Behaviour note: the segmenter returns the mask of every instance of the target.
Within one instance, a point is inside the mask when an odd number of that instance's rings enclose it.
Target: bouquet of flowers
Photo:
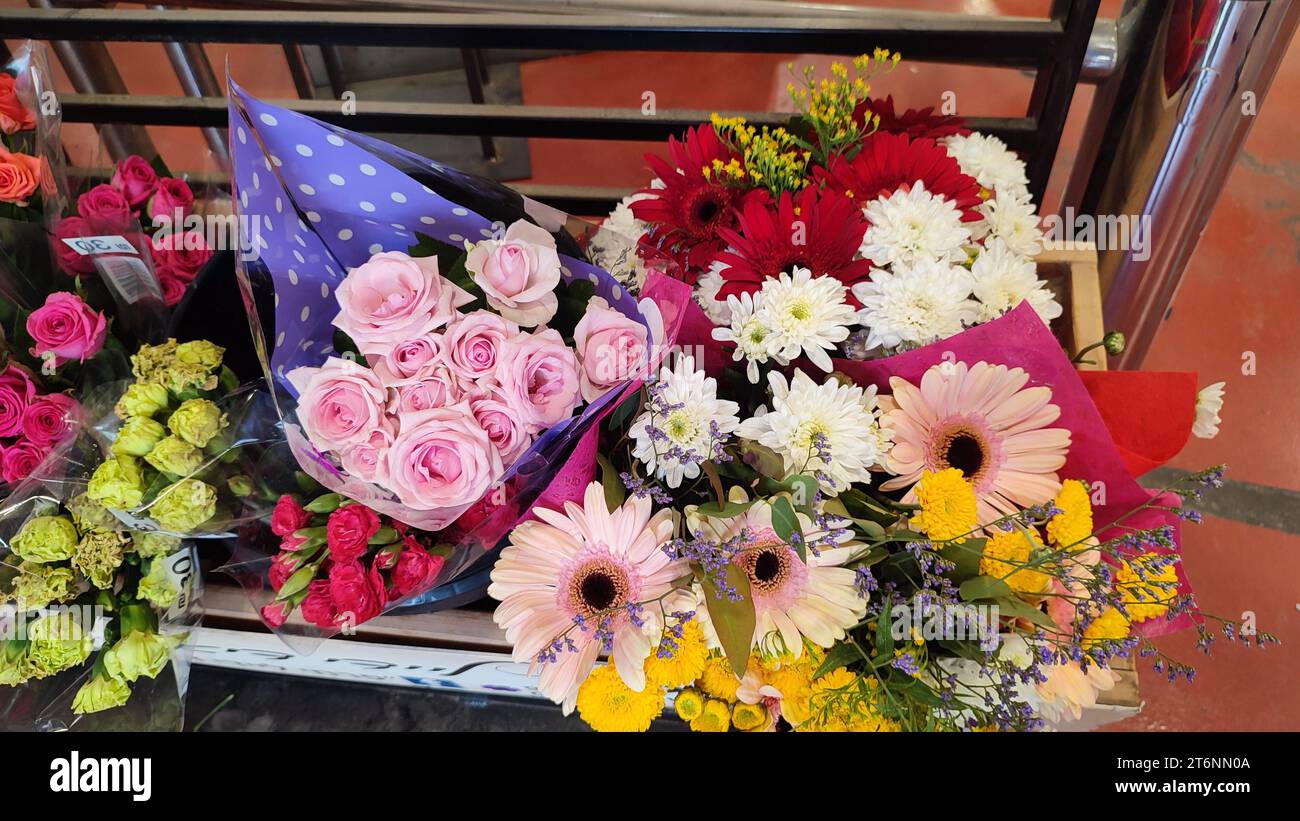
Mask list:
[[[274,558],[258,552],[231,565],[251,589],[259,589],[264,570],[274,596],[261,607],[266,622],[280,629],[295,611],[321,632],[357,624],[458,574],[486,554],[542,495],[560,504],[595,474],[595,424],[654,366],[658,350],[674,333],[687,297],[682,285],[658,276],[648,282],[640,302],[612,276],[584,260],[577,240],[567,217],[487,181],[466,177],[408,152],[258,101],[232,86],[232,141],[239,217],[262,232],[259,258],[242,262],[240,272],[252,327],[283,418],[285,434],[303,485],[296,495],[281,499],[271,526],[280,543]],[[274,318],[259,316],[254,306],[266,291],[273,293]]]
[[[1150,637],[1192,626],[1207,651],[1216,631],[1263,644],[1274,640],[1200,611],[1179,561],[1179,523],[1199,517],[1182,503],[1219,483],[1223,468],[1210,469],[1154,494],[1133,478],[1173,454],[1165,445],[1216,429],[1222,391],[1196,393],[1191,374],[1149,374],[1139,390],[1126,374],[1080,374],[1045,324],[1061,312],[1030,259],[1041,239],[1021,162],[995,139],[965,131],[958,121],[868,98],[867,74],[894,66],[897,56],[879,51],[791,89],[800,112],[786,128],[762,129],[719,118],[669,145],[672,162],[648,158],[657,178],[610,219],[639,235],[639,261],[624,270],[664,271],[693,284],[699,309],[685,315],[677,342],[692,348],[619,406],[608,424],[601,481],[589,484],[581,503],[539,508],[513,532],[492,572],[497,621],[546,694],[599,730],[645,730],[670,702],[693,730],[942,730],[1031,729],[1079,715],[1137,654],[1171,677],[1191,677],[1191,667],[1160,655]],[[1160,409],[1136,417],[1119,406],[1139,394]]]

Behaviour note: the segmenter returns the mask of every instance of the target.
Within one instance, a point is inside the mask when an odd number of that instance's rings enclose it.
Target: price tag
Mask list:
[[[141,259],[131,256],[101,256],[94,259],[95,266],[114,291],[126,302],[133,304],[149,297],[161,301],[163,297],[161,289],[148,265]]]
[[[88,237],[63,238],[63,242],[82,256],[109,253],[123,253],[138,255],[138,250],[129,240],[121,236],[96,236]]]
[[[182,620],[201,594],[201,581],[198,575],[197,554],[195,550],[187,546],[179,550],[165,559],[166,577],[178,592],[176,600],[166,613],[165,621],[174,622]]]

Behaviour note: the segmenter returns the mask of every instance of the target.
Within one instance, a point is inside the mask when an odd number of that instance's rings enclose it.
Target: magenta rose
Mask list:
[[[360,504],[349,504],[340,507],[330,514],[327,524],[327,542],[331,559],[337,562],[354,562],[360,559],[368,549],[368,540],[380,530],[380,521],[378,516],[372,509]]]
[[[495,374],[501,351],[509,340],[519,335],[518,325],[488,311],[476,311],[458,319],[447,330],[445,335],[446,359],[460,379],[467,384]]]
[[[351,445],[366,442],[374,431],[389,426],[384,414],[386,393],[372,370],[347,359],[331,357],[319,368],[299,367],[288,374],[289,381],[299,392],[298,417],[308,438],[318,449],[341,452]]]
[[[473,416],[500,454],[503,465],[510,466],[532,444],[532,438],[516,410],[512,406],[501,388],[494,386],[470,397],[468,401]]]
[[[65,292],[53,292],[47,298],[44,305],[33,312],[26,320],[26,330],[36,343],[31,350],[32,355],[41,358],[52,357],[56,367],[74,359],[83,362],[101,350],[107,334],[107,321],[103,313],[95,312],[76,294]]]
[[[195,231],[180,235],[170,235],[161,242],[154,240],[150,246],[152,259],[157,270],[169,270],[179,279],[186,283],[191,282],[200,270],[213,256],[212,250],[207,246],[205,237]]]
[[[311,524],[312,514],[303,507],[293,495],[284,495],[279,498],[273,511],[270,526],[273,533],[280,536],[286,536]]]
[[[554,238],[546,230],[521,219],[509,226],[502,240],[487,240],[479,242],[468,253],[464,264],[483,291],[489,304],[506,318],[526,327],[534,327],[545,323],[553,317],[558,307],[558,300],[554,291],[561,278],[561,268]]]
[[[27,477],[43,460],[49,450],[29,441],[24,439],[16,442],[5,448],[3,455],[3,462],[0,466],[0,477],[4,482],[11,483],[17,482]]]
[[[467,404],[461,404],[405,415],[400,420],[398,434],[387,454],[388,488],[397,494],[403,504],[418,510],[438,510],[472,504],[498,480],[504,471],[499,453],[473,417]]]
[[[473,300],[472,296],[438,274],[437,257],[415,259],[401,252],[382,252],[372,256],[369,261],[351,271],[334,292],[341,309],[333,324],[350,336],[360,349],[369,355],[384,356],[399,343],[422,336],[445,325],[457,316],[457,308]]]
[[[108,184],[99,184],[79,197],[77,207],[79,215],[86,223],[91,232],[106,233],[119,233],[128,231],[133,226],[134,218],[130,203],[116,188]]]
[[[163,216],[174,219],[178,210],[182,217],[189,214],[192,209],[194,198],[193,192],[184,180],[176,178],[165,178],[158,181],[157,189],[148,202],[148,212],[150,217],[157,218]]]
[[[87,275],[96,271],[91,255],[82,255],[62,240],[94,236],[95,232],[85,220],[77,216],[70,216],[62,219],[57,223],[50,241],[53,252],[60,269],[69,276]]]
[[[160,268],[156,271],[164,302],[167,307],[175,307],[183,298],[188,286],[188,282],[169,268]]]
[[[503,386],[506,398],[531,431],[543,429],[568,418],[580,402],[580,390],[577,359],[555,329],[544,329],[531,335],[515,337],[503,352],[497,373],[498,382]]]
[[[416,542],[408,537],[405,548],[402,552],[392,573],[392,579],[395,590],[400,597],[422,592],[432,587],[443,567],[445,561],[442,556],[433,556]]]
[[[329,571],[329,590],[336,616],[336,622],[355,626],[365,622],[380,614],[386,602],[386,592],[378,572],[370,573],[358,562],[333,562]]]
[[[26,438],[39,446],[51,446],[65,437],[76,422],[80,409],[79,403],[67,394],[58,393],[38,397],[29,403],[23,414],[22,424],[23,434]]]
[[[372,433],[367,441],[351,445],[340,454],[341,465],[350,475],[366,482],[384,484],[386,475],[386,453],[393,440],[393,435],[387,429],[378,429]]]
[[[28,406],[37,394],[36,387],[28,372],[11,362],[0,375],[0,437],[12,437],[21,433],[23,417]]]
[[[366,357],[376,373],[381,383],[390,387],[397,383],[422,375],[427,375],[435,366],[444,360],[445,339],[443,335],[436,333],[429,333],[415,338],[403,341],[391,346],[381,346],[384,353]]]
[[[118,189],[133,208],[139,209],[158,188],[159,179],[155,170],[144,158],[138,155],[131,155],[117,164],[111,182],[114,187]]]
[[[575,328],[574,345],[580,366],[580,386],[583,399],[591,403],[611,389],[627,381],[644,376],[647,351],[647,327],[611,308],[603,298],[595,297],[589,301],[584,315]]]
[[[460,401],[463,395],[461,383],[447,367],[439,365],[434,367],[427,375],[413,378],[392,386],[388,409],[391,414],[397,415],[443,407]]]
[[[330,629],[336,626],[337,611],[332,598],[330,582],[323,579],[318,579],[310,582],[307,589],[309,593],[304,599],[300,606],[303,617],[309,622],[323,629]]]

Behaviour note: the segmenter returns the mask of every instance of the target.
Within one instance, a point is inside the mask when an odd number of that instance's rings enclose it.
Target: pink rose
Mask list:
[[[393,586],[399,596],[406,596],[424,591],[432,587],[442,569],[445,561],[443,557],[430,555],[419,543],[408,537],[405,548],[401,554],[392,575]]]
[[[443,407],[459,401],[463,393],[460,383],[449,369],[443,366],[435,366],[428,375],[415,377],[392,387],[393,395],[389,402],[388,407],[390,413],[397,415]]]
[[[528,449],[532,442],[532,437],[516,411],[511,405],[500,387],[494,386],[469,398],[469,405],[473,416],[500,454],[503,465],[509,466]]]
[[[179,279],[188,284],[192,281],[199,271],[213,256],[212,250],[207,246],[205,237],[196,232],[189,232],[181,235],[172,234],[160,241],[155,238],[150,245],[151,254],[155,268],[160,271],[165,269],[170,271]]]
[[[467,254],[465,265],[475,281],[483,290],[489,304],[506,318],[526,327],[534,327],[545,323],[553,317],[558,307],[558,300],[554,292],[561,278],[561,268],[554,238],[546,230],[521,219],[509,226],[502,240],[485,240],[478,243]]]
[[[382,384],[389,386],[422,374],[427,374],[443,357],[445,345],[444,336],[434,333],[430,333],[411,339],[400,342],[387,349],[384,354],[367,358]]]
[[[379,572],[369,573],[359,562],[334,562],[329,569],[329,592],[336,614],[335,621],[339,624],[359,625],[380,614],[386,602],[386,593]]]
[[[287,536],[298,530],[309,526],[313,515],[303,507],[293,495],[283,495],[278,500],[273,512],[270,526],[273,533],[280,536]]]
[[[76,422],[80,409],[79,403],[68,394],[57,393],[35,398],[26,408],[22,416],[23,434],[26,438],[39,446],[51,446],[64,438]]]
[[[76,294],[65,292],[52,292],[47,298],[44,305],[33,312],[26,320],[26,330],[36,343],[30,354],[43,358],[52,355],[56,367],[74,359],[83,362],[101,350],[107,334],[107,320],[103,314],[95,312]]]
[[[577,359],[555,329],[545,329],[528,336],[515,337],[503,352],[497,378],[505,390],[505,396],[525,424],[533,431],[548,427],[568,418],[580,402]]]
[[[29,404],[36,397],[36,387],[30,376],[25,370],[11,362],[0,375],[0,437],[12,437],[21,433],[23,416]]]
[[[93,236],[96,234],[85,220],[77,216],[69,216],[60,220],[55,227],[51,241],[51,246],[60,269],[69,276],[86,275],[95,272],[93,256],[80,254],[62,240]]]
[[[99,184],[79,197],[77,207],[80,217],[84,219],[91,232],[110,233],[114,234],[129,231],[134,221],[131,205],[122,194],[110,184]]]
[[[261,615],[265,624],[272,629],[277,629],[282,626],[287,621],[292,609],[290,602],[271,602],[261,608]]]
[[[183,298],[188,287],[188,282],[169,268],[159,268],[157,272],[159,284],[162,292],[164,302],[167,307],[175,307]]]
[[[316,447],[322,450],[343,451],[350,445],[367,441],[374,431],[387,425],[384,414],[385,391],[372,371],[350,360],[331,356],[320,368],[299,367],[288,374],[289,381],[299,392],[298,417],[307,436]]]
[[[342,310],[332,323],[350,336],[360,349],[371,355],[384,356],[398,343],[416,338],[442,327],[457,316],[457,308],[473,300],[471,295],[445,279],[438,272],[436,257],[414,259],[401,252],[381,252],[351,271],[334,292]]]
[[[594,296],[589,302],[584,315],[574,329],[574,345],[581,368],[580,379],[582,398],[590,403],[611,389],[627,381],[644,376],[647,351],[647,330],[644,325],[610,308],[604,299]]]
[[[303,617],[309,622],[323,629],[330,629],[336,626],[337,612],[331,594],[330,582],[323,579],[318,579],[310,582],[307,589],[308,593],[300,606]]]
[[[496,370],[501,351],[509,339],[519,335],[519,328],[517,324],[488,311],[480,310],[461,317],[448,328],[445,335],[446,359],[461,380],[468,384],[493,374]]]
[[[184,180],[176,178],[166,178],[158,181],[157,189],[148,202],[148,212],[151,217],[156,218],[164,216],[173,218],[178,210],[182,216],[188,215],[192,209],[194,198],[193,192]]]
[[[380,429],[373,432],[365,442],[351,445],[339,455],[342,467],[352,476],[368,482],[384,484],[386,473],[386,453],[393,440],[393,436],[388,430]]]
[[[403,504],[418,510],[437,510],[471,504],[484,494],[504,472],[500,456],[484,431],[474,420],[468,405],[462,404],[409,414],[402,417],[399,431],[388,453],[388,487],[397,494]]]
[[[132,155],[118,163],[110,183],[118,189],[133,208],[139,209],[158,188],[159,180],[156,171],[144,158],[138,155]]]
[[[377,533],[380,528],[379,516],[371,509],[361,504],[349,504],[340,507],[330,514],[327,524],[327,542],[332,560],[345,563],[358,561],[366,553],[369,539]]]
[[[27,440],[20,440],[5,448],[3,455],[3,463],[0,467],[0,477],[4,482],[11,483],[17,482],[29,476],[42,461],[47,453],[47,449]]]

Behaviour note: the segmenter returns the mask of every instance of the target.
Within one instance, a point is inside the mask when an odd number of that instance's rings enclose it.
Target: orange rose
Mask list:
[[[16,91],[16,83],[14,77],[4,72],[0,72],[0,132],[11,134],[24,130],[30,130],[35,128],[35,120],[32,112],[27,109],[18,98]]]
[[[38,188],[41,172],[41,161],[36,157],[20,153],[10,153],[0,145],[0,202],[11,202],[21,206],[27,206],[27,198]]]

